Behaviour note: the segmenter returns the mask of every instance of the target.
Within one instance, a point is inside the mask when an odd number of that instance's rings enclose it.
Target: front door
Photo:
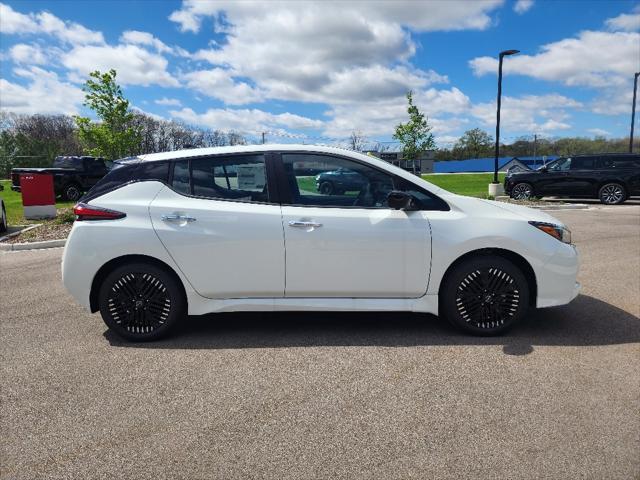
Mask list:
[[[174,162],[171,186],[164,187],[149,206],[153,225],[161,241],[193,287],[201,296],[212,298],[282,297],[284,293],[284,242],[280,206],[270,202],[264,155],[233,155],[178,161]]]
[[[537,183],[536,193],[543,195],[567,195],[571,193],[571,183],[569,173],[571,162],[571,158],[561,158],[548,164],[546,171],[540,172],[540,178]]]
[[[431,256],[430,226],[426,215],[420,211],[403,211],[390,209],[386,203],[387,193],[398,188],[396,179],[389,174],[366,164],[349,159],[329,155],[282,153],[281,175],[286,176],[286,186],[290,197],[281,205],[286,248],[286,278],[285,297],[414,298],[424,295],[428,285]],[[339,171],[341,168],[355,173],[365,181],[352,183],[347,189],[324,189],[320,186],[332,176],[324,173]],[[310,175],[309,165],[313,165],[314,175]],[[306,170],[297,167],[304,165]]]

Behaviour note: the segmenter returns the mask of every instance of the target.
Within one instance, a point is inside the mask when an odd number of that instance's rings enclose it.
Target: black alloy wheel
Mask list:
[[[467,332],[479,335],[496,335],[504,332],[517,323],[527,313],[529,302],[529,289],[526,279],[520,270],[511,262],[501,257],[486,256],[472,258],[455,267],[445,281],[441,298],[441,312],[451,323]]]
[[[522,182],[524,183],[519,183],[515,185],[512,189],[511,194],[511,198],[518,200],[526,200],[530,199],[533,195],[533,188],[531,184]]]
[[[319,192],[324,195],[330,195],[334,192],[334,187],[332,183],[327,181],[320,183],[320,185]]]
[[[601,203],[609,205],[614,205],[622,203],[626,198],[626,194],[625,190],[623,186],[617,183],[609,183],[602,186],[599,191],[599,198]]]
[[[75,201],[79,200],[82,194],[81,190],[78,186],[74,184],[69,184],[71,185],[67,185],[64,189],[64,195],[65,199],[71,201]]]
[[[100,290],[99,302],[102,318],[110,329],[123,338],[134,341],[155,340],[165,335],[185,313],[185,302],[183,293],[173,276],[153,265],[141,263],[119,267],[106,277]]]

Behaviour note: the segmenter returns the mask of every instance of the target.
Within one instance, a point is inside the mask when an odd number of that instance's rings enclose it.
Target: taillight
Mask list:
[[[120,219],[126,217],[125,213],[104,208],[93,206],[83,203],[79,203],[74,206],[73,211],[76,216],[76,221],[95,220],[111,220]]]

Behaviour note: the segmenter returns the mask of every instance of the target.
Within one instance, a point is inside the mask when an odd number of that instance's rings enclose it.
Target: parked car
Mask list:
[[[623,203],[629,196],[640,195],[640,155],[634,154],[598,154],[563,157],[553,161],[535,171],[507,173],[504,184],[505,192],[515,199],[524,199],[549,195],[554,196],[599,198],[602,203],[611,205]]]
[[[5,205],[3,200],[0,196],[0,233],[3,233],[7,231],[8,225]],[[0,191],[4,191],[4,186],[0,183]]]
[[[455,195],[382,160],[342,149],[304,145],[254,145],[198,149],[145,155],[119,162],[74,208],[76,219],[65,248],[62,261],[63,283],[77,301],[91,312],[100,311],[107,326],[120,336],[135,341],[157,339],[171,330],[186,314],[197,315],[214,312],[308,310],[337,311],[408,311],[440,314],[467,333],[482,335],[500,334],[520,321],[530,308],[568,304],[578,293],[578,256],[567,227],[546,213],[521,206]],[[308,191],[309,179],[293,169],[300,160],[326,164],[328,173],[347,168],[365,179],[353,195]],[[225,173],[233,167],[240,173],[234,177]]]
[[[338,194],[343,194],[347,191],[360,191],[366,182],[366,178],[362,177],[359,173],[345,168],[339,168],[333,171],[322,172],[315,177],[317,191],[325,195]]]
[[[48,173],[53,174],[55,194],[62,196],[65,200],[76,201],[108,172],[104,159],[87,156],[60,156],[55,158],[52,168],[15,168],[11,170],[12,190],[16,191],[20,191],[20,174],[25,173]]]

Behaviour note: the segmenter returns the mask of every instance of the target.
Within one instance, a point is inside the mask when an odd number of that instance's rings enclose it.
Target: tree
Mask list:
[[[433,136],[431,132],[432,128],[425,117],[413,103],[412,94],[412,90],[407,93],[408,106],[407,111],[409,115],[409,121],[406,123],[401,123],[396,126],[393,138],[399,141],[402,145],[403,158],[414,160],[414,174],[415,172],[415,160],[419,158],[420,154],[427,150],[436,148]]]
[[[121,88],[116,82],[116,71],[112,69],[106,73],[95,71],[91,73],[83,88],[85,92],[85,100],[84,104],[95,112],[100,121],[95,123],[86,117],[75,116],[79,137],[86,151],[92,155],[104,157],[109,160],[120,158],[133,154],[138,148],[141,138],[140,132],[133,124],[134,114],[129,108],[129,101],[124,98]]]
[[[348,142],[348,148],[355,151],[363,151],[366,145],[367,140],[365,136],[359,131],[353,130],[349,138]]]
[[[490,155],[493,138],[486,132],[478,128],[474,128],[474,129],[466,131],[459,139],[454,146],[454,154],[459,158],[479,158]]]

